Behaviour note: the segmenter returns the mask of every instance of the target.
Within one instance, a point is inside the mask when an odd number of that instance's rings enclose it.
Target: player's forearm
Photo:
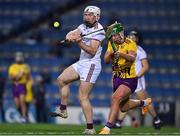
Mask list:
[[[96,54],[96,50],[90,46],[85,45],[82,41],[79,41],[78,43],[79,47],[85,51],[93,56]]]
[[[141,60],[142,67],[140,71],[137,75],[139,77],[143,76],[149,69],[149,66],[147,58]]]
[[[141,69],[137,75],[138,78],[143,76],[148,70],[150,68],[146,67],[145,67],[141,68]]]
[[[146,72],[144,69],[141,69],[137,75],[138,78],[143,76]]]
[[[106,53],[104,57],[104,61],[106,64],[110,63],[110,62],[112,58],[112,54],[106,52]]]
[[[20,78],[19,77],[10,75],[9,78],[9,79],[13,81],[13,82],[16,81],[20,80]]]
[[[34,82],[33,78],[30,74],[30,79],[29,79],[33,86]]]
[[[9,75],[8,79],[9,77],[9,79],[14,81],[16,78],[16,76],[10,75]]]
[[[132,62],[135,61],[135,55],[128,54],[122,53],[119,54],[119,55],[128,61]]]
[[[26,75],[26,79],[29,80],[33,79],[32,78],[30,74],[31,73],[27,73]]]

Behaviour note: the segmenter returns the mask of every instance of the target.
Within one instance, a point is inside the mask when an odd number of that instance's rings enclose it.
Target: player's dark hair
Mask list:
[[[142,35],[140,31],[136,29],[134,29],[130,31],[129,35],[134,35],[137,39],[137,44],[141,44],[143,42]]]

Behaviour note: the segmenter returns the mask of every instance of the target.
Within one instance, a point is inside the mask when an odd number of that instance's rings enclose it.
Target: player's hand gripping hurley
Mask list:
[[[106,36],[107,39],[111,42],[112,48],[115,54],[117,52],[117,48],[116,44],[112,38],[112,36],[121,32],[122,30],[123,32],[123,26],[119,23],[115,22],[115,23],[107,27]]]
[[[100,31],[101,31],[105,29],[100,29],[86,34],[80,34],[81,38],[82,38],[89,35],[93,34]],[[66,39],[63,40],[62,41],[61,39],[60,44],[65,43],[72,42]],[[77,29],[76,30],[77,32]]]

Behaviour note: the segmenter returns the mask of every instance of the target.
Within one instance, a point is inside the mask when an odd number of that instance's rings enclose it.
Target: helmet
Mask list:
[[[107,29],[106,34],[106,38],[109,39],[115,34],[117,34],[123,31],[124,29],[121,23],[119,23],[115,22],[114,24],[110,25]]]
[[[87,6],[84,10],[84,12],[91,12],[95,15],[93,16],[96,16],[96,21],[98,21],[100,17],[100,12],[101,14],[100,8],[96,6]]]
[[[130,31],[129,35],[133,35],[137,37],[138,36],[138,32],[135,30],[131,30],[133,31]]]
[[[23,57],[23,53],[21,52],[16,52],[15,55],[15,57]]]
[[[15,55],[15,60],[19,62],[20,60],[21,62],[24,61],[24,57],[22,52],[16,52]]]
[[[131,32],[130,30],[129,36],[135,36],[136,40],[136,41],[138,44],[142,41],[142,37],[140,32],[137,30],[132,30]]]

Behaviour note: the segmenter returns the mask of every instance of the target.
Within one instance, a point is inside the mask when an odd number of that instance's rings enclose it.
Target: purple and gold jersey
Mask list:
[[[30,74],[30,67],[28,65],[24,64],[15,64],[17,63],[13,64],[9,67],[8,74],[14,76],[16,76],[21,75],[21,79],[19,81],[15,81],[14,83],[25,84],[27,83],[27,75]]]
[[[135,66],[135,61],[133,62],[128,61],[125,59],[121,57],[115,58],[117,57],[113,57],[112,67],[113,75],[117,76],[115,77],[126,78],[132,78],[136,77]],[[128,54],[129,51],[134,51],[136,54],[137,50],[137,47],[135,42],[134,42],[130,39],[126,38],[124,43],[119,45],[116,45],[117,49],[117,51],[124,52],[122,53]],[[113,50],[111,43],[111,42],[108,43],[108,47],[107,51],[112,52]]]

